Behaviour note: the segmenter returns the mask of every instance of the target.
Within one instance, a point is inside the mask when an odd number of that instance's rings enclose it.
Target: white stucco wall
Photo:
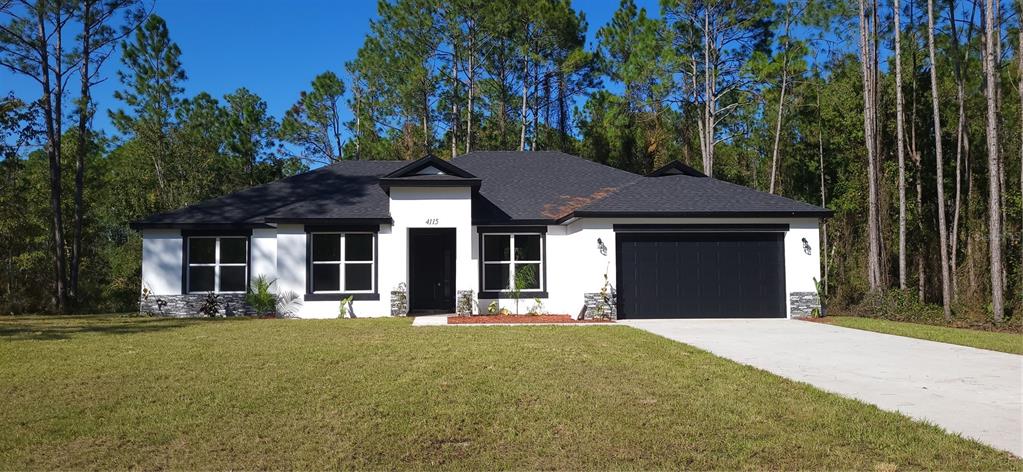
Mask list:
[[[471,189],[466,187],[438,187],[432,188],[410,187],[393,187],[390,191],[390,211],[393,222],[392,233],[393,243],[389,246],[390,250],[385,254],[381,246],[381,259],[392,258],[395,262],[389,262],[389,284],[380,286],[387,295],[402,282],[408,284],[408,230],[416,228],[452,228],[456,230],[455,290],[478,290],[478,259],[477,236],[471,220]]]
[[[413,228],[454,228],[456,232],[456,290],[475,289],[477,274],[473,227],[471,223],[471,190],[467,188],[433,188],[395,187],[390,190],[390,210],[394,225],[381,225],[377,238],[377,291],[380,300],[354,300],[352,309],[357,317],[390,316],[390,292],[403,282],[408,283],[407,267],[408,229]],[[306,293],[306,265],[307,237],[303,225],[280,225],[277,230],[276,264],[279,290],[290,291],[302,295]],[[334,318],[339,315],[340,301],[304,301],[295,314],[303,318]]]
[[[261,275],[270,280],[274,280],[278,277],[277,270],[277,229],[273,228],[258,228],[253,230],[250,240],[250,254],[251,258],[250,269],[251,278],[252,280]]]
[[[787,295],[796,292],[816,292],[814,279],[821,280],[820,263],[819,222],[816,218],[790,220],[790,229],[784,240],[786,269],[786,287]],[[803,237],[807,240],[811,254],[806,254],[802,242]],[[786,296],[787,313],[792,316],[789,297]]]
[[[788,294],[794,292],[815,292],[814,278],[820,279],[818,219],[812,218],[583,218],[558,226],[549,226],[547,236],[547,286],[549,298],[544,302],[547,312],[576,315],[583,309],[583,293],[599,292],[604,283],[604,273],[614,287],[618,287],[616,276],[616,234],[613,229],[614,224],[789,224],[790,228],[784,238],[786,277],[786,311],[791,316]],[[514,300],[504,299],[498,301],[501,307],[513,309]],[[607,248],[607,256],[600,255],[598,245],[599,238]],[[520,312],[524,310],[534,302],[530,299],[524,299],[520,304]],[[805,237],[811,248],[811,254],[805,254],[802,241]],[[490,300],[480,300],[480,306],[485,310]]]
[[[175,295],[181,293],[182,264],[182,253],[183,243],[180,230],[174,229],[145,229],[142,234],[142,289],[148,288],[153,295]]]
[[[620,224],[788,224],[790,228],[784,239],[786,274],[786,305],[792,292],[814,292],[814,278],[820,279],[818,220],[813,218],[671,218],[655,219],[596,218],[573,220],[563,225],[548,226],[545,238],[546,263],[545,272],[548,297],[542,301],[547,312],[576,315],[583,309],[583,293],[600,291],[606,273],[612,285],[616,287],[616,235],[612,226]],[[377,289],[379,300],[356,300],[353,305],[358,317],[386,316],[390,314],[390,292],[403,282],[408,283],[408,230],[414,228],[454,228],[456,232],[456,290],[472,290],[479,294],[479,272],[478,235],[471,223],[471,191],[467,188],[391,188],[391,213],[394,225],[382,225],[378,234]],[[290,291],[304,297],[306,291],[306,233],[303,225],[283,224],[276,228],[254,229],[251,238],[251,276],[264,275],[276,279],[278,291]],[[142,285],[157,295],[181,294],[182,240],[180,230],[153,229],[143,231]],[[338,316],[339,301],[304,301],[294,314],[303,318],[333,318]],[[524,313],[534,302],[525,292],[519,310]],[[514,310],[514,299],[498,300],[500,306]],[[479,299],[479,310],[486,311],[490,299]],[[599,253],[598,238],[608,250],[606,256]],[[806,238],[811,254],[805,254],[802,241]]]

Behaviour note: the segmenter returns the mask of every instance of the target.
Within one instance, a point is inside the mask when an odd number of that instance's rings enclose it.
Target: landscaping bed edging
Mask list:
[[[447,318],[447,324],[452,325],[495,324],[520,325],[533,324],[615,324],[612,320],[591,319],[577,320],[568,315],[483,315],[470,317],[460,316],[452,316]]]

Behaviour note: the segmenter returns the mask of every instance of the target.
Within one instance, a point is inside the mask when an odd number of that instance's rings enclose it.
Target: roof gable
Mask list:
[[[379,178],[379,185],[386,191],[395,186],[422,187],[467,187],[478,188],[481,184],[481,179],[449,162],[432,155],[428,155]]]
[[[382,177],[386,179],[404,178],[428,175],[446,175],[461,178],[476,178],[476,176],[460,168],[449,162],[432,155],[428,155],[400,168]]]
[[[706,177],[705,174],[683,163],[678,160],[674,160],[648,174],[649,177],[657,177],[675,175],[685,175],[695,177]]]

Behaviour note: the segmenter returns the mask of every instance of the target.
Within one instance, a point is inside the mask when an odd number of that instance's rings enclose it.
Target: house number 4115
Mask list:
[[[439,223],[439,219],[437,218],[429,218],[431,219],[426,219],[426,225],[438,225]]]

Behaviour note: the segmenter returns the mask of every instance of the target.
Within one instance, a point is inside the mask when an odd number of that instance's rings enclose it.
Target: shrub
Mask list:
[[[355,318],[354,312],[352,304],[354,297],[350,295],[340,301],[338,319],[349,318]]]
[[[944,321],[942,306],[934,305],[920,302],[916,293],[910,290],[896,290],[881,291],[866,295],[861,303],[854,307],[851,311],[858,316],[887,319],[897,321],[928,322],[932,323]]]
[[[271,291],[276,280],[270,280],[263,275],[259,275],[252,282],[245,298],[247,304],[255,311],[257,315],[276,315],[278,303],[277,295]]]
[[[260,275],[255,278],[245,296],[245,301],[258,315],[280,317],[290,315],[297,306],[301,304],[301,298],[295,293],[291,291],[280,293],[275,293],[272,288],[276,281],[275,279],[268,279],[265,275]]]
[[[219,296],[212,292],[208,292],[202,304],[198,309],[198,313],[210,317],[215,317],[219,314],[221,303]]]

